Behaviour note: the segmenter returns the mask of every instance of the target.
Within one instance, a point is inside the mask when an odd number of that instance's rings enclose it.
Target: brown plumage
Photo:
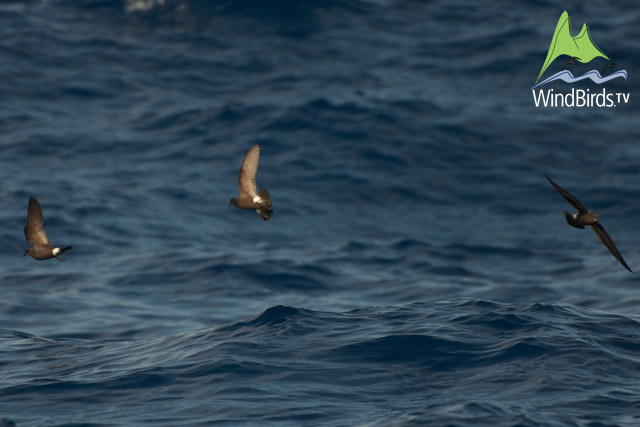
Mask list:
[[[565,218],[568,224],[577,228],[583,229],[587,226],[592,226],[592,228],[602,242],[614,256],[628,271],[633,272],[623,258],[612,239],[605,230],[603,226],[599,222],[599,216],[589,210],[577,199],[549,178],[546,173],[544,175],[548,181],[563,197],[567,201],[579,211],[575,214],[564,212]]]
[[[575,57],[575,56],[566,61],[564,62],[563,62],[562,66],[561,71],[564,71],[566,65],[576,65],[578,64],[574,61],[577,59],[578,60],[582,60],[578,57]]]
[[[60,261],[66,261],[59,256],[73,247],[69,246],[62,248],[55,248],[50,242],[43,226],[43,216],[41,206],[35,197],[30,197],[28,207],[28,215],[27,224],[24,228],[24,232],[26,240],[32,247],[25,250],[24,256],[29,255],[37,260],[42,260],[56,257]]]
[[[262,188],[256,193],[256,175],[259,161],[260,149],[258,145],[254,145],[246,154],[242,164],[238,176],[240,197],[230,199],[229,206],[233,205],[239,208],[244,209],[256,210],[264,221],[268,221],[273,213],[272,206],[272,200],[267,190]]]

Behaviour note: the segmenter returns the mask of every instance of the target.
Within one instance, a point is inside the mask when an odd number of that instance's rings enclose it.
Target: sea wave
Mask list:
[[[18,331],[3,331],[0,335],[4,371],[12,371],[0,388],[5,414],[15,420],[27,404],[38,411],[45,407],[66,407],[75,404],[92,404],[92,423],[115,423],[122,415],[135,419],[136,405],[125,405],[133,393],[155,408],[144,415],[147,422],[164,422],[176,412],[203,423],[225,422],[230,419],[260,423],[280,421],[339,423],[347,413],[355,423],[378,423],[393,420],[395,425],[408,425],[435,419],[443,423],[466,420],[474,414],[487,421],[521,420],[527,424],[544,424],[570,416],[576,421],[625,424],[628,402],[640,399],[638,385],[640,365],[639,319],[565,304],[543,303],[521,305],[474,299],[454,299],[432,304],[422,303],[364,308],[342,312],[315,311],[298,307],[274,306],[257,315],[238,322],[147,340],[114,340],[44,339]],[[513,408],[512,401],[528,401],[525,414]],[[388,408],[382,418],[376,409],[382,398]],[[70,422],[73,416],[58,415],[58,423]],[[590,406],[599,409],[586,415],[581,408]],[[260,404],[247,408],[246,399]],[[290,401],[285,409],[278,403],[284,400]]]

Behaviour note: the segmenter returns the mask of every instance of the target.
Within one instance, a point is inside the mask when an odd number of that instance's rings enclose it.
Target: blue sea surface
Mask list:
[[[0,237],[0,426],[256,425],[405,426],[414,425],[635,426],[640,424],[640,279],[624,269],[591,231],[568,227],[562,211],[575,211],[545,180],[544,172],[597,213],[632,269],[640,270],[639,210],[640,137],[637,76],[640,71],[640,9],[635,3],[571,2],[499,2],[356,0],[143,0],[13,1],[0,2],[0,177],[3,189]],[[629,77],[597,85],[585,79],[570,87],[630,94],[629,102],[612,108],[536,108],[531,90],[545,58],[558,17],[566,8],[573,21],[575,35],[585,21],[600,49],[616,52],[614,70],[627,69]],[[227,206],[238,191],[237,173],[246,151],[257,143],[262,150],[256,184],[270,190],[274,216],[266,223],[255,212]],[[63,262],[22,257],[28,200],[33,195],[42,203],[46,231],[54,246],[74,245]],[[545,86],[562,93],[568,85],[558,80]],[[586,63],[570,70],[577,75],[594,67]]]

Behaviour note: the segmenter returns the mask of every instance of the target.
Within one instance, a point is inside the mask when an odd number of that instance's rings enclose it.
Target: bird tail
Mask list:
[[[66,247],[60,248],[60,252],[59,255],[60,255],[67,251],[68,250],[72,249],[72,246],[68,246]]]
[[[268,221],[273,213],[272,206],[272,201],[267,189],[261,188],[258,193],[259,198],[260,197],[261,201],[259,205],[258,212],[264,221]]]

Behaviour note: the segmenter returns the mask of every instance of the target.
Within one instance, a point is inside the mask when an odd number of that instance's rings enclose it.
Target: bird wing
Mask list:
[[[550,177],[545,173],[544,175],[548,181],[563,197],[567,201],[578,210],[581,214],[589,212],[587,208],[579,201],[573,196],[553,181],[552,181]]]
[[[258,145],[254,145],[246,154],[238,175],[240,191],[240,198],[244,195],[248,196],[252,198],[256,196],[256,176],[260,153],[260,149]]]
[[[603,226],[599,222],[594,224],[593,224],[592,228],[602,242],[610,251],[614,256],[628,271],[633,272],[627,264],[620,253],[612,239],[605,230]]]
[[[32,197],[29,199],[28,210],[28,215],[27,224],[24,228],[25,237],[28,243],[35,248],[35,247],[43,246],[53,248],[43,227],[43,216],[41,207],[36,198]]]

